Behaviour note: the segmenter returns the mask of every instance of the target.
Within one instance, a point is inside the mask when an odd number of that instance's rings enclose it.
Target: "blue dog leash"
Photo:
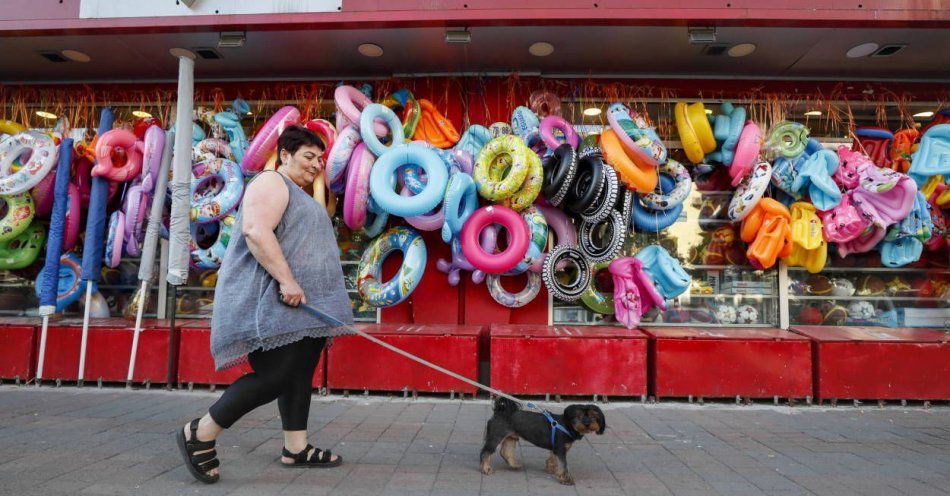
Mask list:
[[[573,440],[574,436],[562,425],[556,421],[553,417],[551,413],[546,410],[542,410],[542,413],[550,424],[551,426],[551,446],[553,450],[555,443],[556,431],[560,430],[562,432],[570,439]]]

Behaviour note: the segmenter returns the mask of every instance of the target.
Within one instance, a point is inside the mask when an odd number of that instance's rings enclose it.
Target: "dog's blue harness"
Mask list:
[[[550,424],[551,426],[551,446],[553,450],[555,443],[556,431],[559,430],[562,432],[572,440],[574,439],[574,436],[562,425],[556,421],[553,417],[551,413],[546,410],[542,410],[542,413]]]

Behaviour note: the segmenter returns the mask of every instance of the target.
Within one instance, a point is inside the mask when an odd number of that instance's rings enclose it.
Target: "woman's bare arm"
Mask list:
[[[300,303],[306,303],[306,297],[291,271],[274,232],[287,207],[289,199],[289,190],[277,173],[264,173],[250,184],[245,192],[242,202],[242,233],[252,254],[266,271],[278,282],[285,303],[295,306]]]

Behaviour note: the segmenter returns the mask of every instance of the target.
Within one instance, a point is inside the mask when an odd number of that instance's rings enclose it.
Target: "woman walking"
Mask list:
[[[278,140],[279,165],[276,170],[259,173],[248,185],[218,277],[212,321],[211,349],[218,371],[248,362],[253,371],[234,382],[201,419],[195,419],[175,434],[186,466],[195,478],[208,484],[219,480],[219,463],[214,447],[217,436],[250,411],[277,399],[285,441],[280,462],[293,467],[333,467],[342,464],[342,458],[310,445],[307,438],[307,426],[313,377],[318,358],[329,337],[346,333],[346,329],[322,326],[305,312],[292,308],[301,303],[310,304],[348,324],[353,321],[350,299],[346,292],[333,226],[324,208],[304,191],[323,170],[323,141],[309,130],[295,126],[283,131]]]

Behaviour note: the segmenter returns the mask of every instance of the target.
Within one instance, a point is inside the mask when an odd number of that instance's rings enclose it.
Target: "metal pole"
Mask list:
[[[92,288],[92,281],[87,281],[86,287],[82,333],[81,341],[80,356],[77,379],[77,384],[80,388],[83,384],[84,378],[84,370],[88,337],[88,332],[91,306]]]
[[[39,386],[41,383],[43,373],[45,358],[45,354],[49,319],[49,315],[44,315],[42,321],[39,353],[36,377],[35,380],[35,385]]]
[[[189,269],[190,209],[191,155],[192,116],[194,105],[194,53],[173,51],[179,61],[178,94],[173,159],[173,172],[171,184],[172,205],[169,232],[169,261],[166,281],[172,285],[171,292],[172,304],[169,348],[168,352],[167,389],[172,388],[177,376],[179,337],[175,324],[177,286],[183,284],[187,281]]]
[[[127,387],[131,387],[136,360],[139,337],[141,329],[142,318],[148,289],[148,280],[143,280],[141,284],[134,332],[126,383]]]
[[[168,351],[166,389],[170,390],[174,388],[177,376],[177,365],[179,353],[179,335],[176,331],[176,313],[177,307],[176,303],[177,295],[177,286],[171,284],[171,291],[169,297],[171,301],[171,313],[169,327],[170,338]]]

